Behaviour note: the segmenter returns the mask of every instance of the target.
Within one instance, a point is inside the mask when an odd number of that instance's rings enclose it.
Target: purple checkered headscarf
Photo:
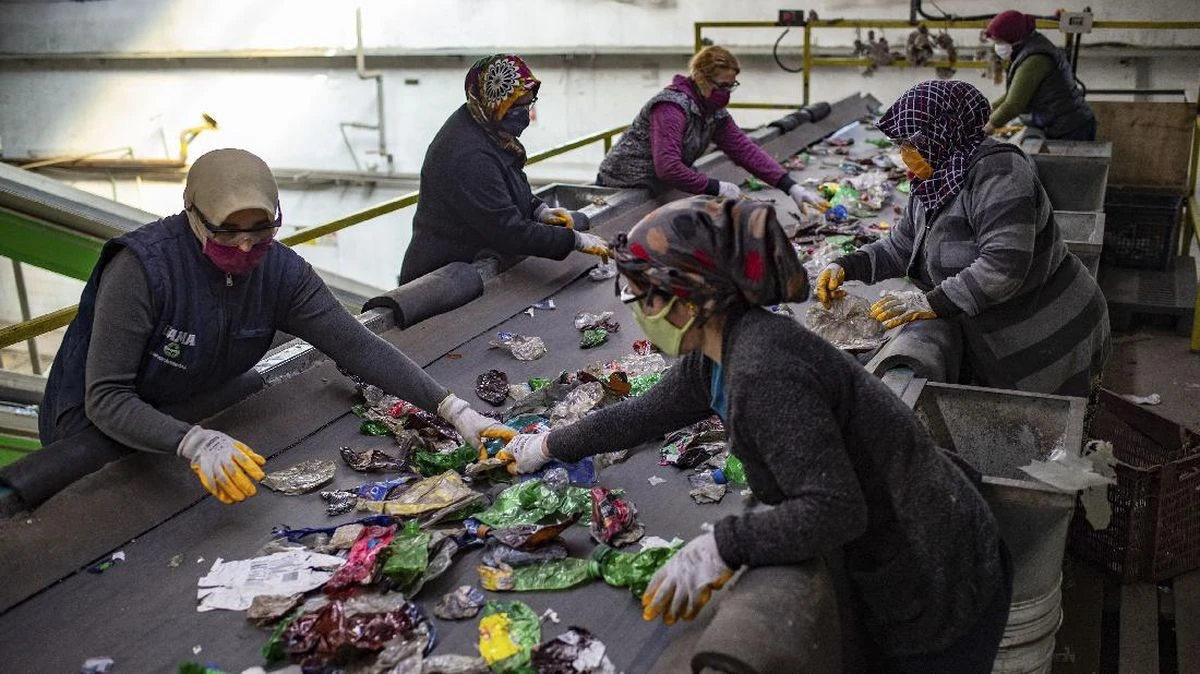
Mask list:
[[[957,194],[963,185],[970,160],[986,136],[983,130],[991,111],[990,103],[978,89],[967,82],[954,80],[933,80],[917,84],[904,93],[880,118],[876,127],[896,143],[907,142],[916,148],[935,170],[930,179],[912,181],[911,196],[921,201],[927,212],[936,213]]]

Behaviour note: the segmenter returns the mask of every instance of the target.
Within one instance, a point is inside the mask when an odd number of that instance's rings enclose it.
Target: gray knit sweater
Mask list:
[[[867,624],[889,656],[939,652],[965,633],[979,617],[1001,582],[997,526],[986,503],[962,471],[941,453],[912,412],[884,385],[849,357],[792,320],[756,309],[729,323],[723,345],[723,384],[728,403],[728,431],[731,451],[743,460],[750,488],[759,500],[776,507],[732,516],[717,523],[715,533],[721,556],[731,567],[794,564],[843,547],[849,574],[868,609]],[[710,415],[711,361],[696,352],[682,358],[647,394],[604,409],[550,435],[548,445],[553,456],[570,462],[594,453],[636,446]]]

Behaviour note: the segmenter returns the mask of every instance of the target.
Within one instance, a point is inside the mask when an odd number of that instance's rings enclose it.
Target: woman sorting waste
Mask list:
[[[916,320],[949,320],[960,325],[964,341],[964,381],[991,387],[1086,397],[1098,395],[1101,371],[1111,347],[1106,304],[1102,291],[1081,262],[1068,251],[1053,217],[1050,201],[1029,158],[1013,145],[986,138],[982,127],[989,110],[985,97],[973,86],[963,81],[928,81],[912,87],[887,110],[876,126],[898,145],[913,182],[907,209],[889,237],[867,245],[826,265],[817,278],[816,298],[827,307],[844,293],[843,282],[853,280],[871,284],[890,278],[909,277],[919,289],[885,293],[870,311],[888,329]]]
[[[784,168],[748,137],[738,126],[727,109],[732,91],[738,87],[739,62],[733,54],[720,46],[707,46],[693,56],[689,75],[676,74],[671,84],[647,102],[622,137],[601,163],[597,180],[600,185],[614,187],[646,187],[657,193],[672,188],[688,193],[737,198],[742,194],[737,185],[709,177],[692,167],[713,143],[734,162],[767,184],[786,192],[800,206],[806,203],[824,207],[828,205],[818,194],[797,184]]]
[[[309,264],[289,248],[273,241],[282,219],[276,182],[264,161],[243,149],[221,149],[203,155],[189,168],[183,198],[185,210],[107,242],[82,294],[78,314],[69,326],[50,372],[39,416],[41,442],[47,445],[93,426],[123,446],[151,452],[173,452],[188,461],[204,487],[223,503],[241,501],[257,492],[252,481],[263,478],[264,457],[225,433],[185,422],[161,410],[216,390],[252,369],[270,347],[278,329],[300,337],[370,383],[426,409],[435,410],[470,443],[477,446],[481,437],[512,435],[445,389],[400,351],[364,327],[340,305]]]
[[[505,447],[518,473],[534,472],[552,458],[571,463],[596,453],[633,447],[717,414],[724,422],[731,454],[742,460],[753,496],[774,508],[753,510],[717,521],[713,530],[692,540],[655,575],[643,598],[644,618],[691,619],[737,569],[800,564],[835,554],[854,591],[840,599],[859,606],[868,652],[881,656],[875,668],[885,671],[989,672],[1006,622],[1011,587],[993,515],[965,472],[941,452],[904,402],[854,360],[790,318],[770,312],[762,307],[807,298],[807,275],[769,204],[700,196],[665,205],[646,217],[612,246],[623,283],[622,298],[650,340],[666,354],[681,356],[654,387],[641,396],[600,410],[549,434],[520,434]],[[763,596],[762,612],[781,611],[774,597]],[[798,635],[776,640],[791,647],[814,635]]]
[[[521,57],[499,54],[479,59],[468,71],[465,83],[467,101],[450,116],[428,147],[421,172],[420,198],[413,222],[413,236],[403,260],[400,280],[403,284],[455,261],[471,262],[483,258],[496,258],[505,269],[524,255],[562,260],[573,250],[604,257],[608,253],[604,239],[577,229],[586,229],[586,215],[551,207],[533,195],[524,170],[527,152],[518,138],[529,125],[541,84]]]
[[[1035,17],[1013,10],[1008,10],[996,15],[988,24],[984,35],[993,40],[995,53],[1008,62],[1005,93],[992,104],[992,112],[985,125],[985,131],[989,134],[1020,115],[1029,115],[1031,125],[1042,130],[1047,139],[1095,141],[1097,126],[1093,112],[1085,100],[1083,88],[1076,81],[1072,67],[1063,51],[1037,30]]]

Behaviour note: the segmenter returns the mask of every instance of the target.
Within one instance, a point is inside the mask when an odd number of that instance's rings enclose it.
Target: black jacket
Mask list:
[[[500,258],[502,266],[511,265],[518,256],[530,255],[562,260],[574,249],[574,233],[566,228],[537,223],[532,213],[541,202],[533,196],[521,159],[497,146],[474,120],[464,104],[450,116],[428,148],[422,168],[420,197],[413,223],[413,236],[404,258],[400,281],[405,283],[454,261],[471,262],[484,257]]]

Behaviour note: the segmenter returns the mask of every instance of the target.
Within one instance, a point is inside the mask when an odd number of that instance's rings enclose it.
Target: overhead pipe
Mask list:
[[[387,147],[383,71],[368,71],[365,66],[365,57],[362,33],[362,14],[360,6],[356,11],[356,46],[355,57],[356,71],[359,79],[374,79],[376,84],[377,112],[378,116],[377,123],[373,125],[359,122],[342,122],[340,125],[343,137],[350,152],[356,168],[361,168],[345,133],[346,127],[372,130],[376,130],[378,134],[378,147],[376,152],[387,161],[389,175],[393,170],[394,159]]]

